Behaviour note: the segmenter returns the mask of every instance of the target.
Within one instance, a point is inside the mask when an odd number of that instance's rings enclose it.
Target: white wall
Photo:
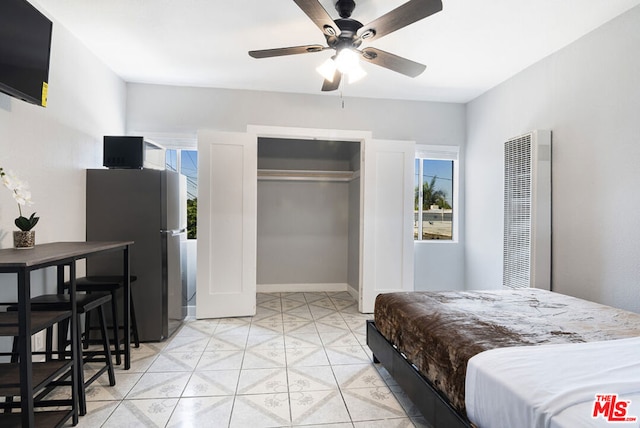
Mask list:
[[[348,257],[348,211],[349,183],[343,182],[313,181],[288,181],[258,180],[257,213],[257,283],[271,285],[295,284],[300,285],[324,284],[345,285],[347,281]]]
[[[361,182],[361,177],[359,175],[348,183],[348,246],[347,250],[348,252],[347,259],[348,263],[347,274],[347,283],[349,291],[353,296],[357,296],[359,292],[360,274],[360,224],[361,214],[360,210]],[[360,158],[358,153],[357,159],[358,165]]]
[[[218,89],[161,86],[129,83],[127,87],[127,132],[148,135],[165,135],[194,140],[198,129],[245,132],[247,125],[282,126],[300,128],[320,128],[371,131],[375,139],[410,140],[420,144],[465,146],[465,106],[461,104],[353,98],[344,98],[344,109],[339,95],[309,95]],[[464,219],[460,219],[461,237],[460,242],[443,245],[420,244],[416,249],[415,268],[420,274],[415,275],[416,289],[462,289],[464,281],[464,232]],[[460,201],[464,200],[464,186],[460,186]],[[442,269],[443,263],[449,266],[451,275]]]
[[[206,128],[224,131],[246,132],[246,125],[285,126],[300,128],[321,128],[372,131],[375,139],[415,140],[419,144],[463,145],[465,138],[465,108],[462,104],[355,98],[344,98],[344,109],[339,95],[311,95],[224,89],[165,86],[127,83],[127,129],[131,132],[157,132],[190,134],[195,138],[195,130]]]
[[[502,199],[503,141],[534,129],[549,129],[553,131],[552,144],[553,262],[552,287],[556,291],[635,311],[640,313],[640,222],[637,217],[640,212],[640,80],[640,7],[636,7],[560,51],[529,68],[468,104],[466,163],[466,279],[469,289],[499,288],[502,281]]]
[[[13,171],[30,185],[34,205],[27,208],[27,214],[36,211],[41,220],[36,227],[36,243],[85,240],[85,169],[102,166],[102,135],[123,133],[125,129],[125,84],[64,28],[54,21],[49,80],[48,105],[45,109],[0,93],[0,166]],[[12,248],[12,231],[17,229],[12,223],[18,215],[18,208],[9,191],[3,185],[0,189],[0,248]],[[15,283],[14,275],[1,275],[0,280],[0,293],[8,293]],[[49,272],[42,281],[53,286],[55,277]]]
[[[449,290],[465,290],[464,245],[461,241],[455,242],[423,242],[414,243],[415,258],[414,271],[414,281],[416,284],[416,290],[432,291]],[[450,261],[459,261],[462,263],[453,263]],[[462,209],[460,203],[457,209]]]

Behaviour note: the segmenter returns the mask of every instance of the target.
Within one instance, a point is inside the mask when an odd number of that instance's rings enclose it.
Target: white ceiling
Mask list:
[[[175,85],[259,90],[319,94],[323,80],[314,69],[331,55],[331,51],[265,59],[253,59],[246,54],[250,50],[325,43],[322,33],[292,0],[32,0],[73,33],[125,81]],[[362,65],[369,75],[358,83],[340,86],[343,96],[458,102],[466,102],[640,3],[636,0],[443,0],[443,11],[372,42],[373,46],[427,65],[426,72],[413,79],[367,63]],[[356,0],[357,5],[352,17],[365,24],[402,4],[406,0]],[[319,0],[333,18],[339,18],[331,0]],[[340,95],[340,91],[324,93],[331,97]]]

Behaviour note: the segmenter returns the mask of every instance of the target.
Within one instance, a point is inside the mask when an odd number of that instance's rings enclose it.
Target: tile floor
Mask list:
[[[80,419],[79,427],[252,427],[311,427],[358,428],[427,426],[424,419],[382,367],[373,364],[365,338],[365,320],[371,316],[358,313],[356,303],[347,292],[330,293],[273,293],[257,295],[257,314],[252,317],[186,321],[170,339],[162,343],[147,343],[132,352],[132,366],[130,370],[116,369],[117,385],[109,388],[105,374],[87,390],[88,414]]]

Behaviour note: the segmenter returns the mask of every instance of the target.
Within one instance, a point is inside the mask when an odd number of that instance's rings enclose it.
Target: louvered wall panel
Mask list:
[[[533,287],[550,289],[550,276],[551,248],[550,244],[551,224],[550,209],[551,205],[550,166],[550,131],[535,131],[507,141],[504,148],[505,163],[504,180],[503,286],[512,289]]]

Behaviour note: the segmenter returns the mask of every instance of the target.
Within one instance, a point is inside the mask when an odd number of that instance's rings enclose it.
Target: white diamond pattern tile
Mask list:
[[[247,335],[243,334],[228,334],[225,333],[212,336],[204,350],[207,352],[224,351],[242,351],[246,347],[247,339]]]
[[[167,426],[169,428],[205,426],[208,428],[223,428],[228,426],[234,401],[232,396],[220,396],[216,397],[201,397],[181,398],[175,408]]]
[[[232,396],[235,395],[239,377],[240,370],[217,370],[213,371],[197,371],[192,374],[183,392],[182,397],[198,397],[211,396],[228,395]]]
[[[282,368],[286,367],[285,350],[261,349],[247,349],[245,352],[242,367],[244,369],[269,368],[282,367]]]
[[[178,372],[150,373],[149,372],[144,374],[138,382],[126,396],[127,399],[165,398],[176,398],[180,397],[192,373]]]
[[[297,392],[305,392],[339,389],[330,366],[300,366],[298,367],[289,367],[287,370],[287,376],[290,393]]]
[[[290,418],[289,393],[278,393],[276,394],[266,394],[240,395],[236,396],[229,426],[236,428],[248,428],[277,427],[290,425]]]
[[[291,393],[290,398],[292,421],[293,425],[322,424],[327,424],[350,421],[350,417],[339,390],[330,390],[299,392]]]
[[[204,352],[196,368],[196,371],[207,370],[216,370],[239,369],[241,368],[244,355],[244,350],[240,351],[226,351]]]
[[[406,417],[406,413],[392,392],[386,387],[379,387],[375,388],[358,388],[342,390],[344,399],[352,419],[352,421],[359,421],[381,419],[389,419],[402,417]]]
[[[341,365],[332,367],[333,372],[338,383],[341,389],[368,388],[374,388],[387,386],[386,382],[379,372],[370,364],[356,364],[352,365]]]
[[[288,393],[287,376],[287,371],[283,368],[277,368],[275,369],[252,369],[242,370],[239,381],[237,394],[241,395],[254,394],[281,393]]]
[[[157,359],[152,363],[146,372],[192,372],[199,362],[202,352],[167,352],[159,355]]]
[[[173,399],[146,399],[126,400],[122,401],[102,427],[107,428],[112,428],[133,427],[137,426],[144,427],[164,427],[168,421],[179,399],[175,398]]]
[[[187,320],[175,334],[165,342],[141,344],[141,348],[132,348],[132,368],[126,371],[116,365],[116,386],[110,387],[104,374],[87,391],[89,414],[80,418],[79,426],[97,426],[112,427],[139,426],[184,427],[197,426],[254,428],[292,426],[342,428],[362,428],[422,426],[424,421],[415,407],[384,369],[371,363],[371,354],[366,345],[366,321],[371,315],[357,312],[357,303],[348,292],[293,293],[257,293],[256,316],[205,320]],[[59,396],[69,395],[61,389]]]
[[[329,361],[327,358],[325,350],[323,347],[316,347],[312,348],[300,348],[286,349],[287,365],[295,367],[300,366],[312,366],[329,365]]]

